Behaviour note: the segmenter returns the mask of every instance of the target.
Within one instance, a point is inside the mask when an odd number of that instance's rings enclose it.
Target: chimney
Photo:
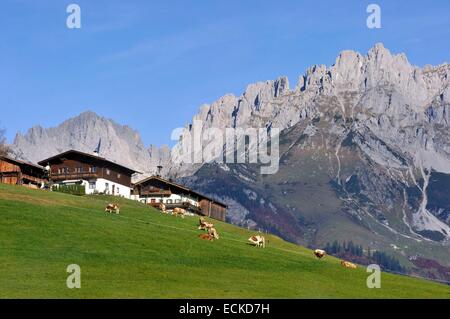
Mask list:
[[[155,176],[160,177],[161,177],[161,171],[163,167],[164,166],[158,165],[157,168],[157,175]]]
[[[101,139],[100,137],[99,142],[96,148],[93,152],[95,155],[100,156],[99,153],[100,153],[101,143]]]

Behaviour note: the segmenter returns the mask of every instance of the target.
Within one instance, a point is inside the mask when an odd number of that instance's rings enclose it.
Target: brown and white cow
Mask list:
[[[209,235],[215,238],[215,239],[219,239],[219,235],[215,228],[213,227],[209,228],[208,229],[208,235]]]
[[[120,213],[120,206],[117,204],[113,204],[111,203],[107,205],[105,209],[105,212],[113,213],[118,214]]]
[[[316,257],[316,258],[320,259],[324,257],[326,254],[326,252],[325,251],[320,249],[316,249],[315,251],[314,249],[314,254]]]
[[[177,207],[173,209],[172,214],[173,215],[177,216],[179,215],[183,218],[186,213],[185,209]]]
[[[199,220],[199,225],[198,229],[201,230],[205,230],[206,228],[206,219],[205,221],[204,217],[200,217]]]
[[[213,241],[214,239],[214,237],[212,235],[208,234],[201,234],[200,233],[199,238],[204,240]]]
[[[255,247],[261,247],[265,248],[265,243],[266,241],[264,236],[260,235],[256,235],[252,236],[248,239],[251,243],[255,245]]]
[[[358,267],[355,264],[347,261],[342,260],[341,263],[342,266],[346,268],[352,269],[356,269]]]
[[[214,224],[207,222],[204,217],[200,217],[199,220],[199,225],[198,229],[201,230],[208,230],[209,228],[213,228],[214,226]]]
[[[167,213],[166,207],[164,203],[162,201],[159,205],[159,209],[164,213]]]

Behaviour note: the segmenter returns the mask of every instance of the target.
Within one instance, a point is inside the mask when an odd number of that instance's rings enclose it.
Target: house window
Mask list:
[[[77,167],[75,170],[76,173],[82,173],[83,172],[83,168],[81,167]]]
[[[95,189],[96,183],[94,182],[89,182],[89,189]]]
[[[105,193],[108,194],[109,192],[109,183],[105,183]]]
[[[117,174],[117,178],[120,179],[121,178],[121,174]]]
[[[151,203],[156,203],[156,200],[155,199],[151,199]]]
[[[117,194],[120,194],[120,188],[118,187],[115,189],[117,190]]]
[[[110,175],[110,170],[108,169],[106,169],[106,174],[109,175]]]
[[[92,173],[96,173],[97,169],[95,166],[91,166],[89,169],[89,172]]]
[[[69,168],[67,167],[63,167],[62,170],[63,175],[64,174],[68,174],[69,172]]]
[[[173,203],[172,199],[167,199],[166,203],[168,204],[172,204]]]

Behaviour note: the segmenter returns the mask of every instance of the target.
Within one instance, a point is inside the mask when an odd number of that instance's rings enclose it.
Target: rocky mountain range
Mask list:
[[[280,129],[280,159],[278,173],[269,175],[260,174],[260,163],[224,164],[218,157],[215,162],[191,164],[180,163],[179,157],[193,130],[193,125],[185,127],[178,144],[170,152],[168,148],[145,148],[137,132],[91,113],[85,113],[53,129],[33,128],[24,136],[18,134],[12,146],[17,157],[35,161],[70,148],[91,151],[101,137],[105,156],[147,173],[153,173],[157,164],[163,162],[164,173],[198,190],[221,199],[230,205],[229,220],[237,224],[270,231],[292,241],[313,247],[320,247],[331,241],[352,241],[374,250],[383,250],[395,255],[405,264],[414,265],[414,260],[435,260],[444,265],[450,265],[450,131],[450,65],[418,67],[411,65],[404,54],[394,55],[381,44],[377,44],[365,55],[352,51],[343,51],[332,66],[311,66],[292,89],[286,77],[249,85],[241,96],[226,95],[210,105],[203,105],[192,120],[202,122],[202,129],[253,128]],[[430,270],[429,276],[439,276]]]
[[[194,119],[203,121],[203,128],[252,127],[280,128],[280,168],[277,174],[264,176],[259,174],[259,164],[235,164],[215,163],[181,167],[174,172],[192,176],[183,178],[183,182],[204,192],[214,193],[230,204],[232,213],[229,218],[235,223],[266,229],[292,241],[313,247],[320,247],[333,240],[356,242],[375,250],[387,251],[413,266],[416,258],[435,259],[446,265],[450,264],[450,174],[449,122],[450,90],[450,65],[417,67],[410,64],[404,54],[395,55],[378,43],[365,56],[353,51],[343,51],[331,67],[313,66],[299,78],[298,84],[291,90],[287,77],[250,85],[242,96],[227,95],[210,105],[204,105]],[[187,137],[192,127],[188,127],[185,133]],[[444,273],[442,277],[448,279],[450,274]]]

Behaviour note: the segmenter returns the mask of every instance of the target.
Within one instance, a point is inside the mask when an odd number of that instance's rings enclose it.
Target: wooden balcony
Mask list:
[[[159,197],[158,196],[164,197],[168,197],[171,196],[172,192],[169,190],[141,190],[140,195],[141,196]]]
[[[83,180],[92,179],[97,179],[99,174],[95,173],[91,173],[87,172],[85,173],[78,173],[56,174],[52,173],[49,178],[53,180],[53,181],[70,180],[74,180],[85,179]]]
[[[37,183],[42,183],[46,181],[44,178],[37,177],[25,174],[22,174],[22,180],[25,181]]]
[[[0,180],[9,179],[14,178],[15,181],[14,184],[16,183],[20,185],[23,184],[27,184],[31,183],[39,185],[46,182],[45,178],[41,176],[33,176],[26,174],[24,174],[19,171],[13,171],[9,172],[0,172]]]

